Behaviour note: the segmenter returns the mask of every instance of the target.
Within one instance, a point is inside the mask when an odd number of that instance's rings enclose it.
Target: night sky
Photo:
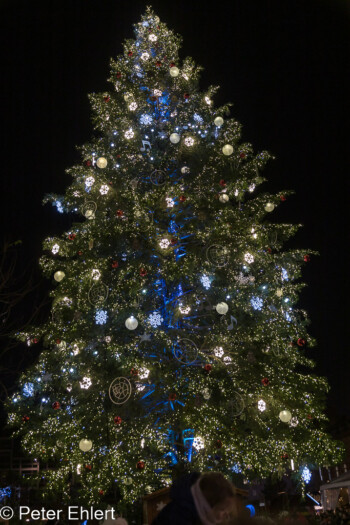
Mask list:
[[[205,68],[202,74],[201,89],[212,84],[221,86],[214,104],[235,103],[230,114],[243,124],[243,140],[252,143],[256,151],[266,149],[276,157],[263,172],[270,181],[262,188],[269,191],[293,189],[296,193],[273,214],[275,220],[304,224],[303,228],[288,246],[320,251],[305,268],[304,279],[308,286],[300,297],[300,305],[308,311],[312,321],[310,332],[318,341],[317,349],[307,350],[307,355],[317,360],[317,372],[327,376],[330,383],[329,415],[350,416],[350,362],[347,336],[349,293],[347,246],[349,242],[349,191],[346,148],[350,134],[346,103],[350,92],[348,80],[350,57],[350,2],[333,0],[238,0],[210,2],[208,6],[196,0],[154,0],[151,5],[167,26],[183,36],[182,58],[189,56]],[[63,193],[70,180],[64,170],[80,160],[75,147],[89,140],[93,132],[87,93],[109,90],[109,59],[122,52],[122,40],[133,37],[132,24],[138,22],[148,3],[137,0],[69,0],[23,1],[9,0],[0,2],[1,74],[1,230],[0,239],[23,240],[18,271],[24,268],[35,271],[36,278],[40,279],[37,263],[44,237],[67,230],[71,218],[59,215],[53,207],[40,205],[45,193]],[[46,293],[43,285],[34,300]],[[32,307],[28,300],[22,307],[27,310]]]

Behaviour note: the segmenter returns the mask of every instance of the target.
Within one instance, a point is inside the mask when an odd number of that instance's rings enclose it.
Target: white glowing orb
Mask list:
[[[97,167],[102,169],[106,167],[108,162],[106,158],[104,157],[99,157],[96,162],[97,166]]]
[[[232,145],[227,144],[223,146],[222,151],[224,155],[229,156],[233,153],[233,149]]]
[[[55,271],[54,277],[55,281],[60,282],[64,279],[65,275],[66,274],[62,271],[57,271],[56,273]]]
[[[180,135],[176,133],[172,133],[170,136],[170,142],[174,144],[177,144],[180,140]]]
[[[282,422],[287,423],[292,419],[292,415],[290,411],[288,410],[283,410],[279,413],[279,417]]]
[[[223,118],[219,116],[220,117],[216,117],[214,121],[215,126],[220,127],[223,125],[224,121],[224,119]]]
[[[134,330],[137,328],[138,324],[138,322],[136,318],[133,315],[126,319],[125,324],[126,328],[130,330]]]
[[[275,206],[273,203],[269,202],[265,205],[265,211],[270,212],[272,212],[274,210]]]
[[[227,303],[223,302],[221,302],[216,305],[216,309],[217,313],[222,314],[220,315],[225,315],[228,311],[229,307],[228,307]]]
[[[79,443],[79,447],[82,451],[87,452],[87,451],[91,450],[92,446],[93,445],[91,440],[85,439],[81,439]]]
[[[174,66],[175,67],[170,68],[170,75],[173,77],[177,77],[179,74],[179,68],[178,68]]]
[[[266,402],[262,399],[258,401],[258,410],[262,412],[266,410]]]

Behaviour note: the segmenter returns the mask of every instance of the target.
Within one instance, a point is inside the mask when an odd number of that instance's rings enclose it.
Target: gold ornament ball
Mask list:
[[[282,422],[287,423],[291,420],[292,416],[291,412],[288,410],[283,410],[279,413],[279,417]]]
[[[223,118],[219,116],[220,117],[216,117],[214,121],[215,126],[220,127],[223,125],[224,121],[224,119]]]
[[[225,194],[220,194],[219,199],[220,202],[223,203],[227,203],[229,201],[229,197],[228,195],[224,193]]]
[[[174,67],[170,68],[170,75],[173,77],[177,77],[179,74],[179,69],[177,67]]]
[[[280,288],[279,287],[276,291],[276,295],[277,297],[281,297],[283,294],[283,290]]]
[[[171,143],[176,144],[180,141],[180,135],[176,133],[172,133],[170,136],[170,139]]]
[[[223,315],[227,313],[229,308],[227,304],[225,302],[221,302],[216,305],[216,310],[219,314]]]
[[[130,330],[134,330],[137,328],[138,324],[138,323],[137,319],[133,316],[130,317],[125,320],[125,324],[126,328]]]
[[[91,440],[85,439],[81,439],[79,443],[79,447],[82,451],[86,452],[91,450],[92,446],[93,445]]]
[[[100,157],[98,158],[96,163],[98,167],[102,169],[106,167],[107,165],[107,159],[104,157]]]
[[[233,147],[231,145],[227,144],[223,146],[222,151],[224,155],[229,156],[233,153]]]
[[[274,210],[275,206],[273,203],[269,202],[265,205],[265,211],[270,212],[272,212]]]
[[[54,277],[55,281],[60,282],[64,279],[65,275],[66,274],[62,271],[56,271],[54,275]]]

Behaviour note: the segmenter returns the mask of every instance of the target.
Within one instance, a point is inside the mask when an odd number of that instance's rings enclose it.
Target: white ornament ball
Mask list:
[[[272,212],[274,210],[275,206],[273,203],[269,202],[265,205],[265,211],[270,212]]]
[[[137,319],[133,316],[130,317],[125,320],[125,324],[126,328],[130,330],[134,330],[137,328],[138,324],[138,323]]]
[[[65,275],[66,274],[62,271],[56,271],[54,275],[54,277],[55,281],[60,282],[64,279]]]
[[[83,451],[85,452],[90,451],[93,445],[91,440],[85,439],[81,439],[79,443],[79,448]]]
[[[177,77],[179,74],[179,69],[177,67],[174,67],[170,68],[170,75],[173,77]]]
[[[107,165],[107,159],[104,157],[99,157],[96,162],[97,166],[102,169],[103,167],[104,169]]]
[[[288,410],[283,410],[279,413],[279,417],[282,422],[287,423],[291,420],[292,416],[291,412]]]
[[[126,485],[130,485],[134,482],[133,481],[131,477],[126,477],[124,481],[124,482]]]
[[[233,147],[231,145],[227,144],[223,146],[222,151],[224,155],[228,156],[232,154],[233,152]]]
[[[180,141],[180,135],[176,133],[172,133],[170,136],[170,139],[171,143],[176,144]]]
[[[227,203],[229,201],[229,197],[228,195],[224,193],[225,194],[220,194],[219,199],[220,202],[223,203]]]
[[[217,127],[221,127],[223,124],[224,123],[224,119],[220,116],[215,118],[214,123]]]
[[[223,315],[227,313],[229,308],[226,302],[221,302],[216,305],[216,310],[219,314]]]

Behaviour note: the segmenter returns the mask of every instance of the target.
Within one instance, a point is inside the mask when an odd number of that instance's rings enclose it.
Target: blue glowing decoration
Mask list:
[[[289,279],[288,274],[286,269],[282,268],[281,273],[282,281],[288,281]]]
[[[182,436],[184,445],[185,453],[186,453],[188,462],[191,462],[192,458],[192,454],[194,437],[194,430],[192,429],[187,429],[182,431]]]
[[[288,311],[285,311],[285,317],[288,322],[291,322],[292,320],[292,318]],[[289,309],[290,312],[292,309]]]
[[[6,497],[10,497],[12,492],[10,486],[8,486],[4,488],[0,488],[0,502],[2,502]]]
[[[255,297],[252,297],[250,302],[254,310],[261,310],[263,306],[263,300],[259,297],[253,296]]]
[[[198,114],[196,112],[193,116],[194,120],[199,123],[202,123],[203,122],[203,118]]]
[[[105,324],[107,321],[107,312],[106,310],[98,309],[95,314],[95,320],[96,324],[101,325]]]
[[[175,466],[178,462],[178,460],[174,452],[170,451],[163,456],[165,458],[169,458],[169,462],[170,466]]]
[[[25,383],[23,386],[23,396],[28,397],[32,397],[34,394],[34,384],[32,383]]]
[[[211,284],[210,279],[207,275],[203,274],[200,278],[200,281],[204,288],[208,290],[210,288]]]
[[[62,203],[58,200],[54,202],[53,205],[56,206],[57,210],[59,213],[63,213],[64,211],[62,205]]]
[[[242,472],[239,465],[237,463],[232,466],[232,471],[236,473],[237,474],[241,473]]]
[[[256,513],[254,506],[250,504],[246,505],[246,507],[249,511],[250,513],[250,517],[254,517]]]
[[[305,483],[308,484],[310,481],[312,476],[311,472],[307,466],[305,466],[302,471],[301,476]]]

